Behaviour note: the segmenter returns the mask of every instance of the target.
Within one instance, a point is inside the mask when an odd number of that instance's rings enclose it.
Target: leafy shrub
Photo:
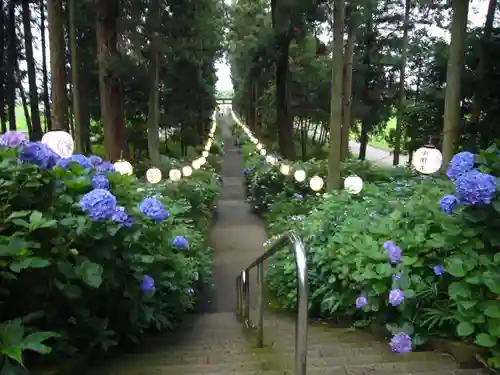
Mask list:
[[[296,229],[308,248],[309,277],[311,294],[310,308],[313,314],[358,325],[384,324],[394,336],[391,345],[407,352],[408,344],[397,345],[401,338],[409,337],[415,345],[420,345],[432,336],[462,339],[490,350],[489,366],[500,367],[500,354],[498,350],[500,317],[500,266],[498,225],[500,206],[496,190],[500,163],[498,146],[493,146],[478,155],[462,154],[456,155],[447,173],[455,184],[455,195],[450,195],[452,183],[441,179],[415,178],[398,182],[367,184],[361,195],[351,196],[345,193],[326,194],[308,202],[299,203],[283,193],[271,207],[267,217],[271,224],[271,234],[276,235],[290,228]],[[268,272],[268,285],[278,304],[284,308],[295,309],[296,303],[295,271],[291,256],[281,253],[274,258]],[[298,213],[303,214],[298,221],[291,220]]]
[[[0,147],[0,226],[0,323],[0,366],[3,372],[16,374],[23,369],[23,351],[27,350],[47,354],[51,351],[60,358],[94,350],[102,351],[127,341],[136,342],[147,329],[168,329],[194,307],[197,280],[208,280],[210,276],[210,253],[205,239],[208,219],[219,187],[212,172],[196,171],[192,177],[175,184],[147,185],[134,178],[114,172],[112,165],[94,157],[75,155],[68,159],[59,159],[42,144],[24,142],[18,147]]]

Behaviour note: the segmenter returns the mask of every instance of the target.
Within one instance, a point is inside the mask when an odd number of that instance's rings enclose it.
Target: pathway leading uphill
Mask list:
[[[231,120],[228,115],[222,122],[225,139],[225,155],[222,171],[224,185],[218,205],[219,217],[212,234],[212,244],[215,249],[213,270],[215,287],[214,292],[206,297],[206,312],[192,317],[181,329],[146,342],[141,348],[141,352],[119,358],[104,368],[85,372],[100,375],[277,375],[294,374],[293,364],[294,322],[288,317],[266,312],[264,336],[265,347],[260,349],[255,347],[253,336],[235,316],[235,276],[263,252],[263,243],[267,238],[263,223],[251,213],[250,208],[245,202],[241,157],[234,149],[228,126]],[[390,352],[387,342],[377,341],[367,333],[337,328],[329,328],[324,325],[311,325],[309,329],[308,354],[308,375],[483,375],[482,370],[460,369],[451,356],[433,352],[418,352],[406,354],[394,354]],[[255,280],[251,280],[251,287],[255,291]]]

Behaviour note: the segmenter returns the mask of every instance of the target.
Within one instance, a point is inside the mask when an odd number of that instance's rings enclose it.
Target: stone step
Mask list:
[[[165,366],[151,365],[147,362],[124,363],[117,366],[106,372],[101,372],[97,375],[191,375],[214,374],[239,374],[244,371],[262,372],[269,370],[279,370],[279,365],[274,362],[268,362],[260,361],[237,363],[209,364],[168,365]]]

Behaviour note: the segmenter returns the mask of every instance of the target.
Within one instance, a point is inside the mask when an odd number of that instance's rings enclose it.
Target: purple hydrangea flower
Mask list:
[[[459,202],[467,206],[472,206],[470,205],[478,206],[488,204],[490,204],[496,191],[496,181],[494,176],[482,173],[476,170],[472,170],[459,176],[456,181],[456,197],[458,198]]]
[[[184,236],[176,236],[172,241],[172,245],[178,248],[183,249],[189,249],[189,243]]]
[[[164,207],[162,203],[158,200],[150,197],[151,198],[146,198],[139,204],[139,208],[143,214],[149,217],[152,221],[156,222],[160,222],[164,220],[170,216],[170,214]]]
[[[59,159],[58,166],[65,169],[69,169],[71,164],[73,163],[77,163],[78,164],[84,168],[93,168],[93,165],[91,161],[85,156],[81,154],[75,154],[70,157],[66,158]]]
[[[401,262],[402,258],[402,252],[401,248],[396,245],[393,241],[386,241],[383,246],[389,258],[390,263],[393,264],[397,264]]]
[[[95,166],[99,165],[103,163],[103,161],[101,157],[94,155],[92,155],[88,157],[89,161]]]
[[[405,298],[405,295],[403,291],[399,289],[394,289],[390,291],[389,296],[389,303],[393,306],[398,306],[402,304]]]
[[[117,223],[122,227],[127,228],[131,228],[133,223],[133,222],[131,218],[126,212],[124,208],[124,207],[119,206],[111,218],[111,220]]]
[[[367,305],[368,305],[368,298],[366,295],[362,294],[363,295],[358,296],[356,300],[356,307],[357,309],[361,309]]]
[[[439,276],[443,274],[444,272],[445,274],[445,270],[443,265],[435,265],[433,268],[433,270],[436,276]]]
[[[51,169],[54,167],[60,158],[54,151],[44,144],[40,142],[29,142],[21,146],[19,153],[19,157],[22,162],[30,163],[38,165],[40,169],[44,170]]]
[[[117,201],[115,196],[107,190],[103,189],[95,189],[88,193],[83,196],[80,201],[80,206],[83,211],[87,213],[90,218],[94,221],[102,221],[107,219],[111,219],[115,213],[117,209]]]
[[[100,174],[97,174],[92,177],[91,184],[94,189],[104,189],[109,190],[110,184],[109,180],[104,175]]]
[[[448,215],[452,214],[455,208],[458,203],[458,198],[453,195],[444,195],[440,200],[440,207],[443,213],[447,215]]]
[[[475,157],[473,153],[467,152],[460,152],[455,155],[450,162],[446,172],[446,175],[453,181],[457,180],[460,176],[469,171],[473,169],[475,164]]]
[[[145,293],[150,293],[154,292],[155,288],[155,282],[153,278],[152,277],[148,275],[144,275],[140,287],[141,291]]]
[[[103,162],[99,165],[98,165],[96,169],[98,173],[103,173],[114,172],[117,170],[111,162]]]
[[[7,131],[7,132],[1,135],[0,138],[0,147],[9,148],[14,148],[27,143],[28,141],[24,133],[23,133],[16,131]]]
[[[390,341],[389,345],[390,345],[392,351],[396,353],[407,353],[412,352],[413,345],[412,344],[412,338],[406,333],[402,332],[394,335]]]

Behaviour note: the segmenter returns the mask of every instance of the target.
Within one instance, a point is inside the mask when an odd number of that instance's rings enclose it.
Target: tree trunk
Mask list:
[[[484,29],[480,44],[480,59],[476,70],[477,74],[478,80],[472,103],[471,115],[469,127],[470,131],[472,151],[475,151],[478,143],[479,123],[482,107],[482,103],[485,96],[485,90],[488,86],[488,82],[486,82],[486,74],[489,63],[487,60],[487,45],[491,38],[495,13],[497,6],[498,0],[490,0],[489,3]]]
[[[61,130],[69,132],[69,121],[68,112],[69,106],[68,102],[67,81],[65,67],[66,63],[65,42],[63,26],[64,24],[63,19],[62,0],[47,0],[49,38],[51,76],[52,115],[52,121],[53,129]]]
[[[5,82],[4,78],[6,74],[2,72],[0,75],[0,116],[1,130],[4,134],[7,130],[7,122],[5,110]],[[0,0],[0,9],[3,9],[0,12],[0,61],[3,66],[5,59],[5,53],[4,55],[5,47],[5,32],[6,20],[4,8],[4,0]]]
[[[395,132],[395,139],[393,157],[393,166],[399,166],[399,158],[401,150],[401,143],[403,119],[406,107],[406,98],[405,83],[406,75],[405,73],[409,38],[408,34],[409,26],[409,18],[411,6],[411,0],[405,0],[405,7],[403,25],[403,34],[401,52],[400,72],[399,91],[399,98],[398,109]]]
[[[341,188],[341,155],[342,121],[342,98],[344,62],[344,42],[343,38],[344,30],[345,4],[345,0],[334,0],[334,42],[332,72],[332,78],[330,112],[328,172],[327,188],[330,191]]]
[[[32,133],[30,133],[30,138],[36,141],[42,139],[42,131],[39,107],[39,101],[37,89],[35,62],[33,50],[33,41],[31,27],[31,18],[29,0],[23,0],[22,3],[23,20],[25,43],[26,59],[28,75],[30,104],[32,128]]]
[[[161,6],[158,0],[153,0],[150,5],[147,23],[148,22],[151,30],[153,30],[150,36],[150,43],[149,54],[150,58],[149,67],[150,84],[148,122],[148,132],[147,130],[149,156],[153,166],[158,166],[160,161],[159,144],[159,126],[160,104],[160,79],[159,75],[160,71],[159,37],[158,30],[161,25]],[[202,118],[198,118],[198,123],[202,122]]]
[[[366,154],[369,138],[368,133],[368,129],[366,123],[366,121],[362,121],[361,127],[360,142],[360,149],[358,157],[359,160],[365,160],[366,158]]]
[[[349,15],[348,36],[345,53],[344,64],[343,100],[343,116],[342,125],[341,158],[342,161],[348,160],[349,152],[350,128],[352,120],[352,92],[353,62],[355,38],[354,18]]]
[[[40,0],[40,21],[41,39],[42,65],[43,87],[44,116],[45,120],[45,131],[49,131],[52,130],[52,120],[51,115],[50,96],[48,82],[47,56],[46,45],[46,36],[45,13],[45,8],[44,1]]]
[[[8,79],[8,89],[7,100],[8,110],[9,130],[13,131],[17,130],[16,121],[16,86],[17,88],[16,80],[17,46],[15,24],[15,3],[11,1],[8,5],[8,13],[7,36],[8,39],[6,72]]]
[[[443,127],[443,144],[442,148],[443,156],[443,169],[445,171],[457,148],[459,138],[460,124],[461,79],[462,77],[464,52],[469,0],[454,0],[452,3],[453,14],[451,30],[451,38],[447,68],[447,73],[444,110]]]
[[[116,73],[116,69],[112,68],[118,65],[121,57],[117,47],[117,21],[119,13],[119,0],[97,0],[96,5],[96,28],[97,52],[99,67],[100,104],[104,128],[104,145],[106,156],[110,161],[116,161],[120,159],[129,157],[129,149],[127,143],[122,94],[122,86],[121,79]]]
[[[70,44],[71,58],[72,90],[73,99],[74,127],[74,134],[76,150],[79,153],[85,153],[89,151],[86,148],[87,144],[86,140],[88,136],[82,111],[81,80],[81,67],[79,55],[79,47],[77,41],[77,8],[76,0],[68,0],[69,27]]]
[[[295,150],[293,138],[293,125],[291,121],[289,110],[288,89],[289,55],[290,40],[288,35],[281,35],[279,38],[278,45],[279,55],[276,62],[276,112],[278,132],[278,141],[281,154],[286,159],[291,160],[295,159]]]

